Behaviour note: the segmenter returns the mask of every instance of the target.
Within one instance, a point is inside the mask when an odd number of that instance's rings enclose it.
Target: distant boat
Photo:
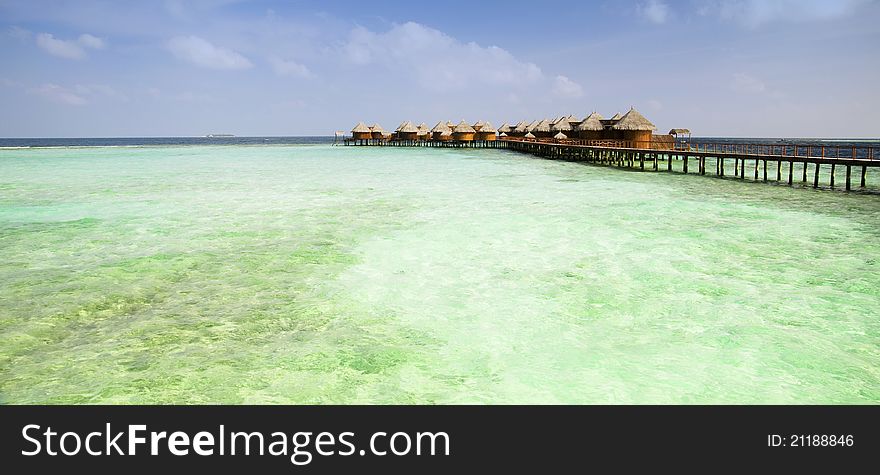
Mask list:
[[[209,134],[205,135],[206,138],[210,138],[227,137],[235,137],[235,135],[231,134]]]

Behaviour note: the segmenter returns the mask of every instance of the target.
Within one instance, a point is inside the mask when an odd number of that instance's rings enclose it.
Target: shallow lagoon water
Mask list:
[[[877,403],[880,398],[880,195],[794,188],[705,177],[631,171],[543,160],[498,150],[364,148],[321,146],[217,146],[0,150],[0,403]]]

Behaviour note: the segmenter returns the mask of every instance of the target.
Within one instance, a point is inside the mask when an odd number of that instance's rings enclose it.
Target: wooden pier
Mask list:
[[[859,188],[865,188],[868,168],[880,168],[880,158],[877,147],[813,146],[786,144],[706,144],[686,145],[678,144],[670,149],[656,149],[648,147],[625,147],[600,145],[595,141],[510,138],[496,140],[476,141],[439,141],[363,140],[345,139],[345,145],[401,146],[408,147],[495,148],[527,153],[542,158],[592,163],[598,165],[622,167],[644,171],[662,171],[736,178],[744,180],[748,177],[756,181],[787,183],[791,185],[797,181],[815,188],[826,185],[836,189],[841,186],[839,175],[843,174],[843,189],[850,190],[857,184]],[[825,183],[820,183],[820,170],[823,166],[828,173]]]

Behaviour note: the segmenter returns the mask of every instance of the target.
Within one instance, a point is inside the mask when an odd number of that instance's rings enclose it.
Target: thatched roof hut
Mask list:
[[[472,125],[473,129],[477,132],[479,132],[485,124],[486,123],[481,120],[478,121]]]
[[[554,124],[552,124],[551,129],[552,132],[571,131],[572,129],[571,125],[567,118],[563,118]]]
[[[685,128],[674,128],[670,130],[668,134],[676,136],[689,135],[691,134],[690,130]]]
[[[375,123],[369,127],[371,131],[371,135],[373,139],[379,139],[384,138],[386,132],[379,123]]]
[[[419,140],[427,140],[427,139],[431,132],[426,123],[422,122],[417,128],[417,135]]]
[[[466,122],[467,121],[462,120],[459,124],[454,127],[452,131],[452,136],[453,140],[468,141],[473,141],[476,133],[473,127]]]
[[[553,136],[554,139],[561,140],[566,139],[569,137],[560,131]]]
[[[620,113],[619,112],[617,113],[609,119],[614,121],[616,120],[620,120],[622,117]]]
[[[506,134],[512,130],[512,128],[509,124],[505,122],[503,125],[498,128],[498,132]]]
[[[618,122],[611,127],[615,130],[628,131],[653,131],[657,129],[655,125],[648,120],[643,115],[633,108],[632,108],[623,116],[622,116]]]
[[[453,129],[455,126],[455,124],[451,121],[447,121],[446,124],[450,129]]]
[[[453,133],[472,133],[476,132],[474,128],[465,121],[463,120],[452,129]]]
[[[506,137],[508,136],[507,133],[503,132],[502,131],[499,135],[499,137]]]
[[[411,121],[406,121],[400,125],[396,130],[396,132],[401,133],[415,133],[418,131],[417,127],[413,125]]]
[[[527,132],[524,137],[530,139],[534,139],[535,137],[535,135],[530,132]]]
[[[594,140],[601,139],[605,126],[604,120],[602,116],[596,112],[593,112],[581,121],[575,128],[578,134],[578,137],[583,139]]]
[[[632,108],[610,128],[620,134],[621,139],[633,142],[631,146],[637,148],[651,148],[652,133],[657,127],[647,119],[640,113]]]
[[[551,126],[549,120],[545,119],[537,124],[531,128],[530,132],[537,136],[544,136],[549,137],[551,134]]]
[[[410,121],[406,121],[400,125],[396,131],[397,138],[401,140],[417,140],[417,136],[418,130]]]
[[[528,124],[525,121],[521,121],[515,125],[511,130],[511,135],[524,135],[527,131]]]
[[[452,132],[451,128],[444,122],[440,121],[431,129],[432,139],[435,140],[448,140],[451,138]]]
[[[477,132],[476,137],[477,140],[489,141],[496,140],[496,134],[497,132],[490,122],[485,122]]]
[[[577,131],[600,131],[604,129],[604,126],[601,121],[604,120],[602,116],[596,112],[593,112],[584,119],[577,127]]]
[[[351,130],[352,134],[352,138],[359,140],[364,140],[372,138],[370,128],[366,126],[363,122],[360,122]]]
[[[525,129],[527,132],[531,132],[534,127],[538,125],[541,121],[542,120],[536,119],[527,125]]]

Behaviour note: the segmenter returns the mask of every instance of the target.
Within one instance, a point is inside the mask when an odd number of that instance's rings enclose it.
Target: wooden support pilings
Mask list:
[[[552,159],[584,162],[644,170],[649,159],[652,171],[660,171],[660,160],[666,160],[666,171],[674,171],[673,161],[682,160],[682,173],[689,174],[692,160],[697,160],[698,174],[706,176],[709,158],[715,162],[715,176],[724,178],[727,172],[725,168],[726,161],[732,159],[734,163],[733,177],[744,179],[748,160],[754,160],[754,169],[751,174],[757,182],[762,175],[764,182],[773,180],[769,162],[776,161],[776,183],[783,183],[783,161],[787,162],[788,170],[787,183],[793,185],[795,164],[801,166],[801,179],[806,186],[809,166],[813,165],[812,186],[818,189],[822,164],[830,165],[830,188],[839,187],[836,174],[838,166],[845,166],[845,190],[853,189],[854,171],[859,173],[859,186],[865,188],[867,170],[870,166],[880,168],[880,161],[873,158],[871,151],[865,154],[837,157],[832,154],[815,155],[811,153],[790,155],[785,152],[781,155],[776,154],[775,149],[766,147],[757,149],[746,147],[697,150],[653,150],[649,148],[630,148],[542,141],[514,140],[480,141],[418,141],[361,139],[345,139],[340,145],[407,147],[485,148],[506,149]]]
[[[846,168],[845,187],[847,191],[851,190],[851,166],[847,164]]]

